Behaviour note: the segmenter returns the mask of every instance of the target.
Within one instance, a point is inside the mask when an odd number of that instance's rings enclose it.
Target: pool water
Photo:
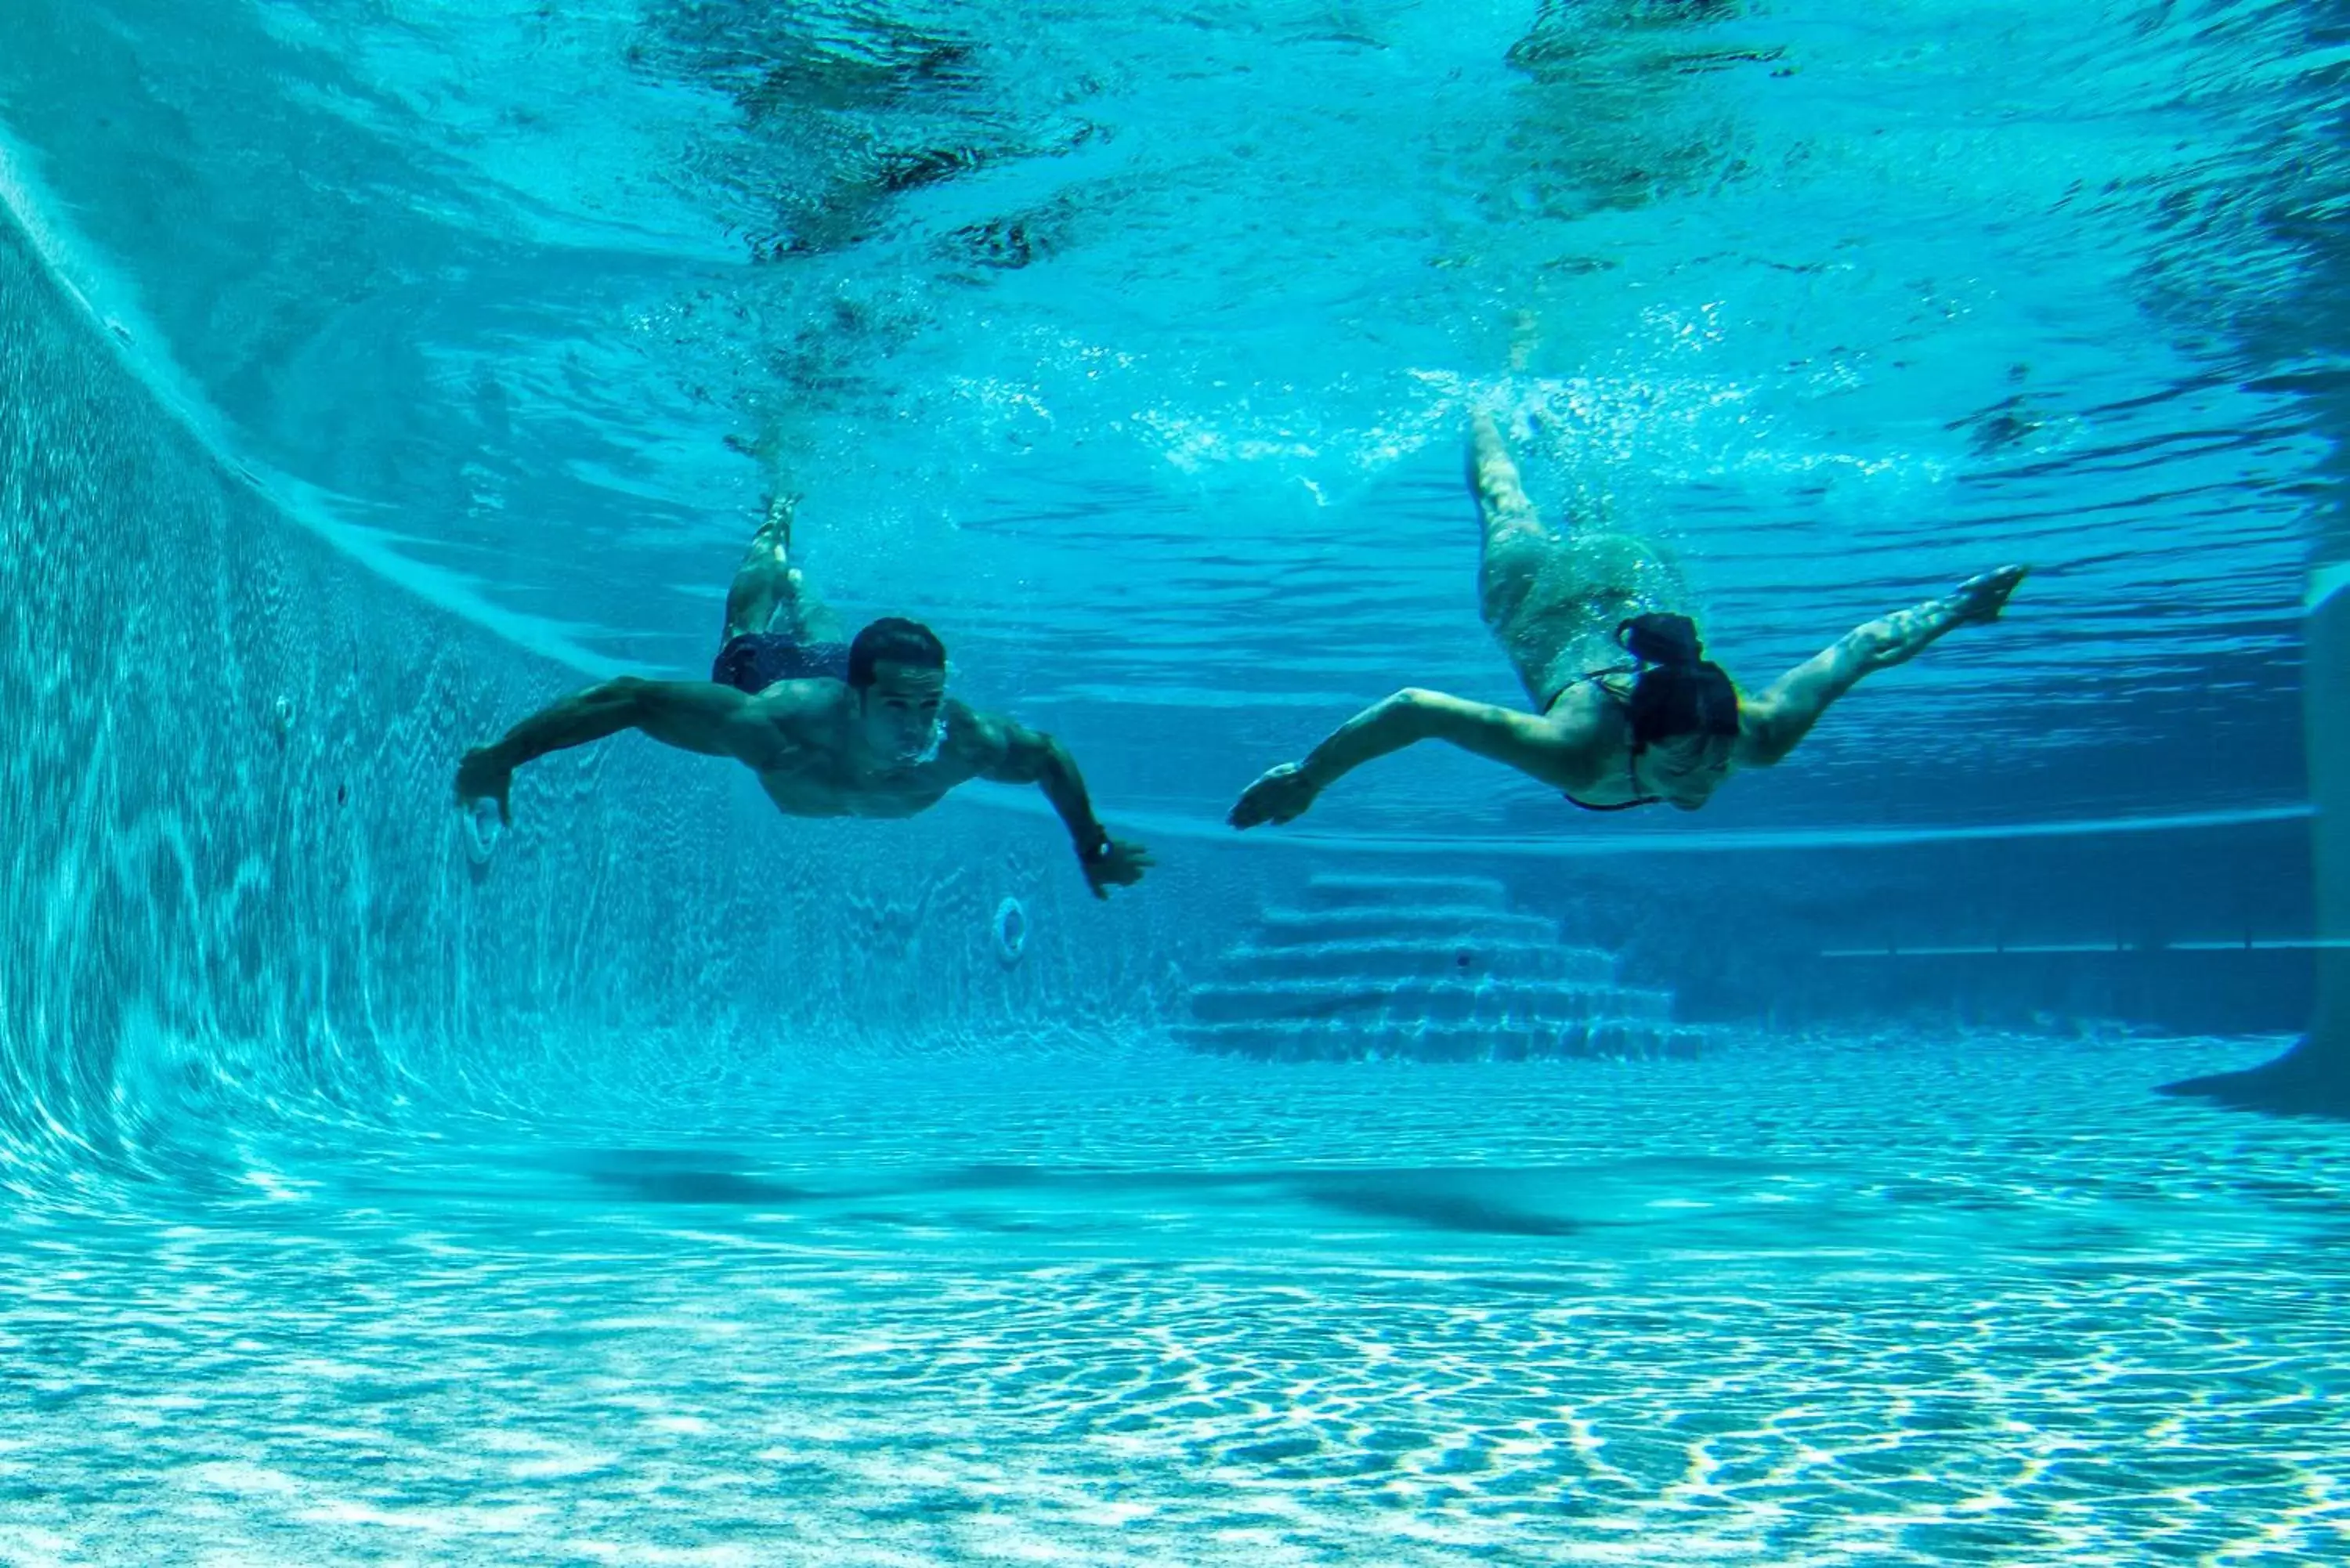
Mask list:
[[[1696,1063],[1278,1068],[1133,1050],[958,1063],[946,1073],[847,1055],[680,1128],[465,1120],[303,1135],[195,1199],[166,1185],[15,1216],[0,1243],[17,1289],[1,1324],[0,1554],[9,1561],[931,1563],[2334,1563],[2350,1521],[2337,1458],[2350,1447],[2339,1333],[2350,1211],[2339,1127],[2262,1121],[2149,1098],[2149,1082],[2242,1062],[2246,1042],[1895,1035],[1729,1044]]]
[[[2311,1019],[2350,910],[2321,876],[2336,679],[2311,618],[2344,582],[2343,452],[2350,450],[2350,176],[2340,5],[1672,0],[9,0],[0,7],[0,1563],[1233,1564],[2311,1565],[2350,1563],[2350,1124],[2226,1114],[2157,1086],[2270,1059]],[[1492,413],[1545,523],[1635,535],[1685,570],[1708,649],[1753,694],[1849,630],[2009,561],[2033,567],[2006,614],[1855,689],[1783,766],[1736,779],[1704,813],[1579,814],[1534,780],[1432,744],[1379,759],[1290,826],[1233,835],[1223,815],[1246,784],[1400,686],[1523,706],[1480,614],[1464,434]],[[1097,902],[1036,790],[976,785],[910,821],[783,820],[743,769],[623,735],[531,763],[506,826],[452,802],[459,756],[593,679],[704,677],[751,531],[776,495],[800,496],[792,562],[846,624],[911,614],[944,639],[953,696],[1059,738],[1110,832],[1153,846],[1149,877]]]

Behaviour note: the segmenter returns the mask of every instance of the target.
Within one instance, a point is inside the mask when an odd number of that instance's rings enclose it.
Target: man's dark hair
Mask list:
[[[876,665],[886,660],[917,669],[945,670],[946,654],[942,642],[926,625],[901,618],[891,617],[877,619],[861,629],[851,643],[848,657],[847,685],[853,690],[861,691],[874,684]]]
[[[1701,735],[1710,739],[1737,735],[1740,727],[1737,692],[1733,682],[1721,666],[1706,659],[1694,623],[1684,615],[1646,614],[1624,622],[1617,630],[1618,642],[1643,663],[1630,696],[1629,717],[1636,751],[1681,735]]]

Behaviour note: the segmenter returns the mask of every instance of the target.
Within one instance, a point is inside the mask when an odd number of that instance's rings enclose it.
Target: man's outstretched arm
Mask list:
[[[1049,734],[1032,731],[1012,721],[972,712],[969,721],[978,775],[995,783],[1038,784],[1069,833],[1087,882],[1097,898],[1107,898],[1109,886],[1132,886],[1154,862],[1140,844],[1113,839],[1094,814],[1083,778],[1071,753]]]
[[[1563,788],[1569,784],[1574,763],[1565,739],[1548,721],[1535,715],[1424,690],[1407,688],[1355,715],[1298,763],[1280,764],[1253,782],[1227,816],[1232,826],[1244,829],[1266,823],[1285,823],[1307,810],[1320,792],[1363,763],[1425,740],[1440,740]]]
[[[634,728],[666,744],[704,754],[733,757],[757,769],[775,764],[785,747],[773,717],[763,712],[754,699],[733,687],[707,682],[656,681],[624,676],[576,693],[520,722],[496,742],[466,752],[459,769],[455,791],[462,805],[484,798],[496,800],[503,821],[511,822],[509,794],[514,769],[549,753],[590,742]]]
[[[1866,675],[1905,662],[1958,627],[1994,620],[2030,567],[2009,565],[1970,579],[1949,595],[1864,624],[1783,676],[1754,701],[1735,758],[1741,765],[1760,766],[1778,763],[1800,742],[1828,706]]]

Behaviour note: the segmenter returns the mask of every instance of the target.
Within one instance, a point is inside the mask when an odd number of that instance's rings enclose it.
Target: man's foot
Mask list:
[[[792,544],[792,529],[797,505],[803,497],[795,493],[779,493],[766,499],[762,524],[754,538],[761,544],[769,544],[786,558]]]
[[[778,630],[791,632],[800,618],[801,574],[791,563],[792,526],[799,496],[780,492],[767,498],[764,516],[729,587],[722,646],[743,635]]]

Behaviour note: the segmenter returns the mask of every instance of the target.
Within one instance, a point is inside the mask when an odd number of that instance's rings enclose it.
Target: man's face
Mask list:
[[[859,693],[859,734],[868,753],[893,765],[912,765],[934,756],[941,738],[945,671],[884,660],[875,664],[873,682]]]

